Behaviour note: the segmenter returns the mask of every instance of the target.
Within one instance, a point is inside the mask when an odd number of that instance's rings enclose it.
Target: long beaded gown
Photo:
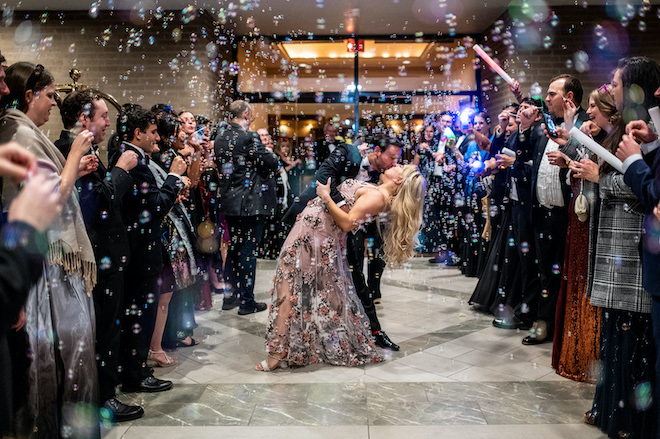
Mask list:
[[[321,200],[317,197],[308,204],[299,216],[283,246],[277,263],[266,337],[266,349],[271,355],[278,356],[286,353],[289,365],[298,367],[321,362],[344,366],[355,366],[382,360],[375,348],[368,319],[356,294],[346,256],[347,233],[336,225]],[[349,208],[354,207],[356,190],[371,184],[348,179],[338,187]]]

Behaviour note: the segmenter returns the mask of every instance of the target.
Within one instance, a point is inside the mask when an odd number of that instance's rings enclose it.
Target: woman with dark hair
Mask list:
[[[595,381],[595,363],[598,359],[601,310],[589,303],[590,289],[590,280],[593,274],[593,261],[590,257],[596,244],[596,221],[598,217],[599,200],[598,193],[598,174],[593,174],[592,182],[571,172],[570,176],[572,195],[568,208],[569,213],[565,255],[555,317],[555,327],[553,341],[552,365],[560,375],[578,381]],[[589,118],[579,129],[592,136],[596,142],[602,143],[608,134],[621,127],[621,115],[617,110],[609,84],[592,91],[589,96],[589,103],[587,111]],[[560,149],[549,154],[550,161],[561,167],[568,167],[574,160],[578,162],[584,158],[594,158],[587,149],[573,138],[566,140],[557,138]],[[572,101],[564,101],[564,121],[573,121],[577,109]],[[568,137],[567,133],[559,129],[559,133],[564,137]],[[588,208],[580,207],[586,200]]]
[[[46,438],[58,437],[65,432],[70,437],[100,437],[98,414],[97,374],[94,350],[94,330],[93,305],[91,293],[96,281],[96,266],[94,253],[86,231],[74,184],[77,178],[96,169],[95,155],[83,156],[90,150],[93,134],[85,130],[76,137],[66,160],[55,146],[38,128],[48,121],[52,107],[56,105],[54,78],[43,66],[20,61],[6,69],[6,82],[12,92],[0,100],[0,105],[5,109],[0,116],[0,144],[13,139],[37,157],[38,172],[52,179],[59,179],[59,193],[64,206],[62,212],[47,230],[48,250],[42,277],[30,290],[25,307],[25,324],[31,357],[27,378],[28,384],[26,404],[18,410],[16,432],[19,437],[35,435]],[[19,192],[19,185],[6,178],[3,182],[2,203],[6,209]]]
[[[457,186],[456,171],[457,162],[452,149],[449,144],[452,140],[443,134],[438,138],[434,125],[428,125],[424,128],[412,163],[418,166],[422,175],[427,180],[427,190],[424,205],[423,225],[420,234],[420,240],[424,252],[433,253],[432,263],[453,262],[454,245],[457,238],[457,220],[451,211]]]
[[[174,347],[179,339],[186,338],[181,335],[185,329],[185,320],[178,304],[185,290],[195,284],[197,278],[198,266],[194,250],[194,229],[187,208],[179,201],[165,217],[162,224],[163,258],[165,262],[159,281],[158,311],[151,340],[148,361],[149,366],[169,367],[177,364],[177,359],[171,357],[163,350],[163,346]],[[173,147],[179,138],[181,123],[175,116],[162,112],[157,115],[157,124],[159,135],[160,160],[150,160],[149,167],[158,185],[162,185],[174,158],[180,155]],[[190,185],[188,177],[182,177]]]
[[[468,302],[477,310],[494,315],[498,327],[511,328],[522,323],[532,323],[523,321],[527,314],[523,309],[522,299],[524,292],[539,287],[536,266],[533,255],[532,208],[531,163],[535,145],[543,134],[540,126],[542,102],[538,99],[526,98],[521,102],[515,118],[516,125],[510,123],[510,113],[505,109],[498,117],[501,126],[507,126],[510,133],[507,138],[506,133],[495,136],[490,144],[490,153],[495,160],[497,168],[492,194],[494,208],[501,212],[501,225],[488,253],[487,266]]]
[[[656,437],[657,402],[653,400],[656,382],[655,371],[656,354],[651,323],[651,295],[643,289],[640,250],[644,210],[632,189],[624,183],[623,175],[606,163],[599,166],[586,158],[577,163],[572,162],[570,168],[578,178],[598,179],[601,201],[593,263],[594,267],[591,289],[591,304],[602,308],[600,335],[600,375],[595,394],[592,409],[585,414],[585,422],[596,425],[610,437]],[[643,100],[631,97],[631,93],[642,96],[645,105],[656,105],[653,95],[659,83],[647,80],[659,71],[657,63],[648,59],[633,58],[621,60],[611,83],[617,110],[622,114],[622,120],[602,143],[605,148],[614,154],[622,138],[626,121],[635,118],[648,120],[647,108],[638,103]]]

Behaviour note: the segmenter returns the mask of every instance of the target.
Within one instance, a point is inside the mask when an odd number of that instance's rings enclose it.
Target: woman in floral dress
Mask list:
[[[329,185],[317,183],[317,196],[302,212],[285,242],[278,260],[266,339],[267,359],[257,366],[257,370],[269,371],[275,369],[283,360],[296,367],[322,362],[334,365],[351,366],[381,361],[373,343],[368,319],[355,292],[346,256],[346,234],[371,218],[376,218],[384,212],[388,212],[384,246],[387,260],[395,265],[404,262],[414,253],[414,240],[421,224],[425,182],[415,165],[393,167],[382,174],[380,186],[348,179],[338,187],[350,210],[346,213],[331,200]]]

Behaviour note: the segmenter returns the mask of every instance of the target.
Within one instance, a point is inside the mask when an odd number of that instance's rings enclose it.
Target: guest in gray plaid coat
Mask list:
[[[653,399],[655,387],[655,360],[656,356],[651,323],[651,297],[642,287],[641,241],[644,210],[631,188],[624,183],[623,175],[605,163],[600,166],[599,175],[600,210],[597,223],[597,234],[595,250],[592,259],[594,268],[591,283],[591,304],[602,308],[600,335],[600,375],[594,398],[592,409],[585,414],[585,422],[596,425],[611,438],[629,437],[642,438],[656,437],[655,413],[658,405]],[[633,106],[624,97],[631,85],[639,83],[639,78],[632,78],[618,69],[615,74],[612,83],[614,97],[619,116]],[[624,130],[624,122],[618,117],[603,144],[606,149],[615,152]]]
[[[642,288],[642,271],[640,247],[644,211],[631,189],[623,182],[623,175],[615,171],[600,175],[599,188],[601,203],[597,226],[597,236],[595,250],[592,261],[594,267],[591,285],[591,304],[603,308],[600,332],[600,375],[594,398],[592,409],[585,414],[585,422],[596,425],[611,438],[622,437],[656,437],[655,404],[652,397],[655,384],[655,347],[653,341],[651,318],[651,296]]]

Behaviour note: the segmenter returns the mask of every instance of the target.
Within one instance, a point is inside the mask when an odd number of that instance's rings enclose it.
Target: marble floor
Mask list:
[[[385,271],[382,282],[383,302],[378,307],[379,318],[388,335],[401,346],[400,352],[383,351],[386,362],[355,368],[344,368],[322,365],[297,369],[282,369],[269,373],[255,371],[254,366],[265,358],[263,343],[267,312],[239,317],[235,311],[222,311],[218,301],[212,310],[197,313],[195,335],[202,341],[197,347],[179,349],[172,354],[180,358],[177,367],[156,370],[156,376],[174,381],[174,390],[157,394],[119,394],[122,401],[144,405],[146,414],[143,418],[132,422],[108,426],[104,431],[104,439],[127,438],[143,439],[158,438],[257,438],[280,439],[311,438],[385,439],[409,436],[417,439],[436,438],[604,438],[598,430],[583,423],[583,414],[590,406],[595,386],[575,382],[558,376],[550,366],[552,345],[522,346],[523,331],[494,329],[490,318],[472,311],[466,303],[476,283],[475,279],[464,278],[457,269],[433,266],[424,258],[416,258],[405,268]],[[273,261],[259,261],[255,291],[258,300],[268,301],[275,266]]]

